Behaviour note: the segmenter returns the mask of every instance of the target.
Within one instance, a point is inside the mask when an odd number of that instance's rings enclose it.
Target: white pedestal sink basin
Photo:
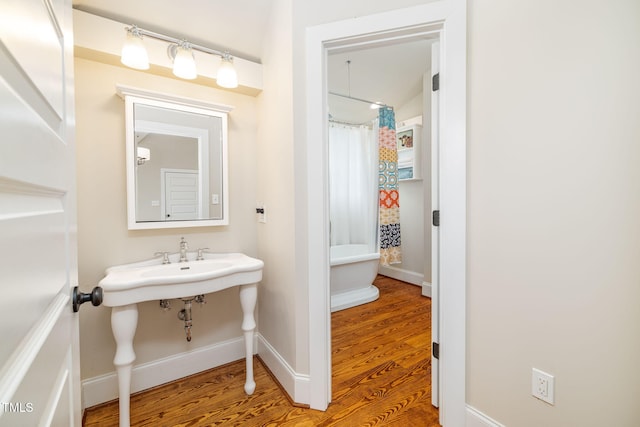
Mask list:
[[[203,253],[204,260],[195,260],[196,252],[187,254],[188,262],[178,262],[178,254],[169,255],[170,264],[162,264],[162,257],[108,268],[105,276],[99,284],[103,291],[103,305],[112,307],[111,324],[117,347],[114,363],[118,374],[119,392],[120,427],[130,426],[130,408],[129,404],[131,376],[131,371],[135,357],[133,342],[138,318],[137,303],[145,301],[180,298],[186,298],[218,291],[239,285],[240,300],[243,313],[242,329],[244,333],[246,352],[246,375],[245,390],[247,394],[252,394],[256,388],[253,376],[253,337],[255,326],[254,312],[257,296],[257,284],[262,278],[263,262],[240,253],[229,253],[225,254]]]

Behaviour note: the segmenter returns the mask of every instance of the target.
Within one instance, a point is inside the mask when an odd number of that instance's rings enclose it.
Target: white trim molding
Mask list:
[[[131,392],[133,393],[176,380],[232,362],[245,358],[245,341],[243,336],[185,352],[179,353],[163,358],[142,364],[133,367],[131,378]],[[118,381],[116,371],[82,381],[83,409],[118,398]],[[254,336],[254,349],[257,349],[257,336]]]
[[[378,270],[379,270],[379,274],[412,284],[414,285],[421,286],[424,280],[424,274],[422,274],[412,271],[392,266],[380,266]]]
[[[264,337],[258,333],[258,354],[273,375],[293,401],[297,403],[305,403],[309,402],[310,388],[310,380],[309,375],[300,374],[296,373],[286,361]]]
[[[421,286],[422,288],[422,296],[428,297],[431,298],[432,296],[432,284],[428,282],[422,282]]]
[[[467,415],[466,422],[466,427],[505,427],[504,425],[492,419],[475,408],[471,406],[467,405],[466,408]]]

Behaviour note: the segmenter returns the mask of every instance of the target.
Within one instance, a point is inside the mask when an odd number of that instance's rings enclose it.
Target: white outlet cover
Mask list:
[[[533,396],[554,406],[555,397],[554,392],[554,376],[533,367],[532,372],[532,388],[531,392]]]
[[[266,213],[266,206],[262,204],[261,208],[263,211],[259,216],[258,221],[261,223],[265,223],[267,222]]]

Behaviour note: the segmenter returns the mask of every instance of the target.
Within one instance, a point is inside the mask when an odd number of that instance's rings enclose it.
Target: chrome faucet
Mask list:
[[[204,260],[204,257],[203,252],[210,248],[199,248],[197,251],[197,255],[196,259],[197,261]]]
[[[188,261],[187,259],[187,255],[188,245],[184,238],[185,237],[182,237],[180,243],[180,255],[179,262],[184,262]]]
[[[170,264],[169,253],[167,252],[157,252],[153,255],[156,256],[161,256],[163,257],[163,261],[162,264]]]

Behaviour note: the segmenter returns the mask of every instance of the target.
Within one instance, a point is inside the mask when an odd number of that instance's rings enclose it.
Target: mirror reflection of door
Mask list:
[[[182,171],[162,170],[162,179],[164,190],[164,197],[161,205],[163,208],[162,216],[168,220],[195,220],[201,217],[199,207],[200,203],[198,195],[198,170],[186,171]]]
[[[171,215],[171,209],[166,205],[166,201],[175,200],[175,196],[167,199],[165,191],[164,172],[169,171],[181,172],[186,171],[195,173],[195,178],[190,179],[194,182],[196,194],[191,197],[199,201],[204,200],[199,195],[200,190],[199,173],[199,142],[197,138],[154,133],[149,133],[137,142],[137,148],[145,148],[149,150],[150,161],[138,162],[136,169],[137,205],[137,221],[151,221],[194,220],[202,218],[203,211],[197,205],[192,214],[187,218],[179,218]],[[176,194],[176,197],[187,197],[186,193]]]

